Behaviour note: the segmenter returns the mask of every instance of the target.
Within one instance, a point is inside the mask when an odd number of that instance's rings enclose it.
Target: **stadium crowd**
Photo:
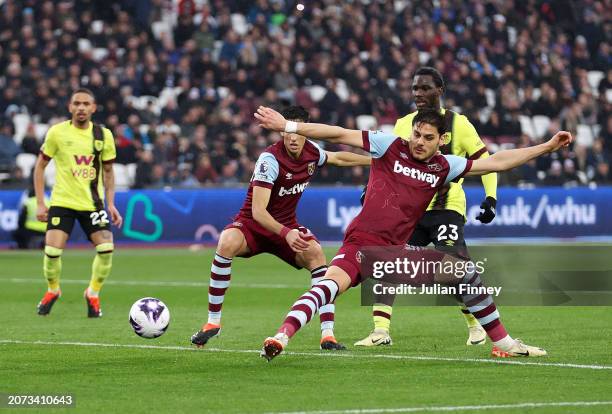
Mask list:
[[[230,185],[249,181],[257,155],[280,135],[261,130],[251,116],[258,105],[300,104],[310,110],[312,120],[353,128],[390,129],[397,118],[414,110],[411,93],[412,74],[421,64],[437,67],[447,80],[444,105],[468,116],[491,149],[525,146],[563,127],[578,137],[575,145],[562,153],[538,160],[514,172],[500,176],[501,184],[552,185],[581,185],[610,183],[609,161],[612,153],[612,74],[610,52],[612,29],[609,0],[502,0],[371,1],[307,0],[303,11],[291,0],[184,0],[64,1],[6,0],[0,3],[0,171],[4,186],[26,184],[33,156],[37,154],[47,127],[67,117],[66,106],[70,91],[82,85],[94,91],[99,105],[95,119],[114,131],[118,154],[116,163],[132,166],[121,171],[120,183],[136,188],[173,186]],[[364,184],[368,172],[357,166],[352,169],[323,169],[314,182]]]

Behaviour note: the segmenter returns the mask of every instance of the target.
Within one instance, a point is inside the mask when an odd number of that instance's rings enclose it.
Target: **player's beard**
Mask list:
[[[88,125],[90,118],[87,114],[76,114],[73,121],[74,124],[79,127],[84,127]]]

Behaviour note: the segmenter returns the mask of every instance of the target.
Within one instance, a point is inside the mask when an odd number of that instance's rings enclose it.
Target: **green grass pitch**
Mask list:
[[[444,412],[426,407],[450,407],[454,413],[476,412],[458,406],[510,405],[506,408],[481,408],[477,412],[590,413],[612,413],[612,405],[586,405],[582,402],[609,402],[612,398],[612,309],[608,307],[502,307],[502,319],[512,335],[549,350],[547,358],[511,360],[517,364],[490,363],[490,345],[467,348],[465,325],[456,307],[396,307],[392,327],[393,347],[358,350],[351,345],[371,330],[370,308],[359,306],[359,289],[354,289],[337,300],[336,333],[349,349],[342,353],[326,354],[318,349],[319,329],[318,320],[296,335],[285,353],[268,364],[257,355],[264,338],[273,334],[291,305],[310,283],[307,271],[297,271],[270,255],[234,260],[232,282],[223,310],[222,337],[212,340],[206,350],[193,350],[189,343],[190,336],[207,318],[207,287],[212,251],[189,252],[185,249],[131,250],[119,248],[115,255],[113,271],[100,296],[104,317],[98,320],[88,319],[82,294],[88,282],[93,250],[67,250],[63,256],[62,295],[48,318],[35,315],[35,306],[47,287],[41,275],[42,253],[0,252],[0,393],[37,394],[74,394],[77,407],[53,412],[162,413],[169,412],[226,413],[305,412],[309,413]],[[171,323],[166,335],[149,341],[134,335],[128,322],[128,310],[134,301],[145,296],[159,297],[171,308]],[[554,405],[567,402],[581,402],[575,406]],[[329,258],[336,250],[325,249]],[[537,408],[526,403],[543,404]]]

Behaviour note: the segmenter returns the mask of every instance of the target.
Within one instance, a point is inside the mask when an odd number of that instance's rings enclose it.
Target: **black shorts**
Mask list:
[[[467,253],[464,237],[464,217],[458,213],[452,210],[430,210],[425,213],[417,225],[411,237],[407,243],[414,246],[426,246],[431,243],[437,247],[456,248]]]
[[[101,230],[110,230],[110,222],[108,217],[108,213],[104,210],[96,211],[79,211],[62,207],[53,206],[49,208],[48,215],[47,230],[61,230],[70,235],[74,226],[75,219],[79,221],[81,227],[90,241],[91,239],[91,234]]]

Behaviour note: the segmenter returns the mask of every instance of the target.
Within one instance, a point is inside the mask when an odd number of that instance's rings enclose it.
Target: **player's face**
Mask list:
[[[412,88],[415,104],[418,110],[426,108],[440,108],[440,97],[442,94],[442,88],[436,86],[432,76],[428,75],[418,75],[413,78]]]
[[[80,123],[84,123],[90,120],[92,115],[96,110],[96,105],[94,101],[93,97],[86,93],[79,92],[73,95],[69,104],[69,112],[71,113],[73,121]]]
[[[412,156],[419,161],[427,161],[436,154],[439,149],[442,137],[435,126],[425,123],[419,123],[414,126],[411,138],[409,144]]]
[[[297,158],[301,153],[305,143],[306,137],[295,133],[289,133],[281,132],[281,136],[283,137],[285,147],[287,151],[292,157]],[[294,120],[297,122],[304,122],[301,120]]]

